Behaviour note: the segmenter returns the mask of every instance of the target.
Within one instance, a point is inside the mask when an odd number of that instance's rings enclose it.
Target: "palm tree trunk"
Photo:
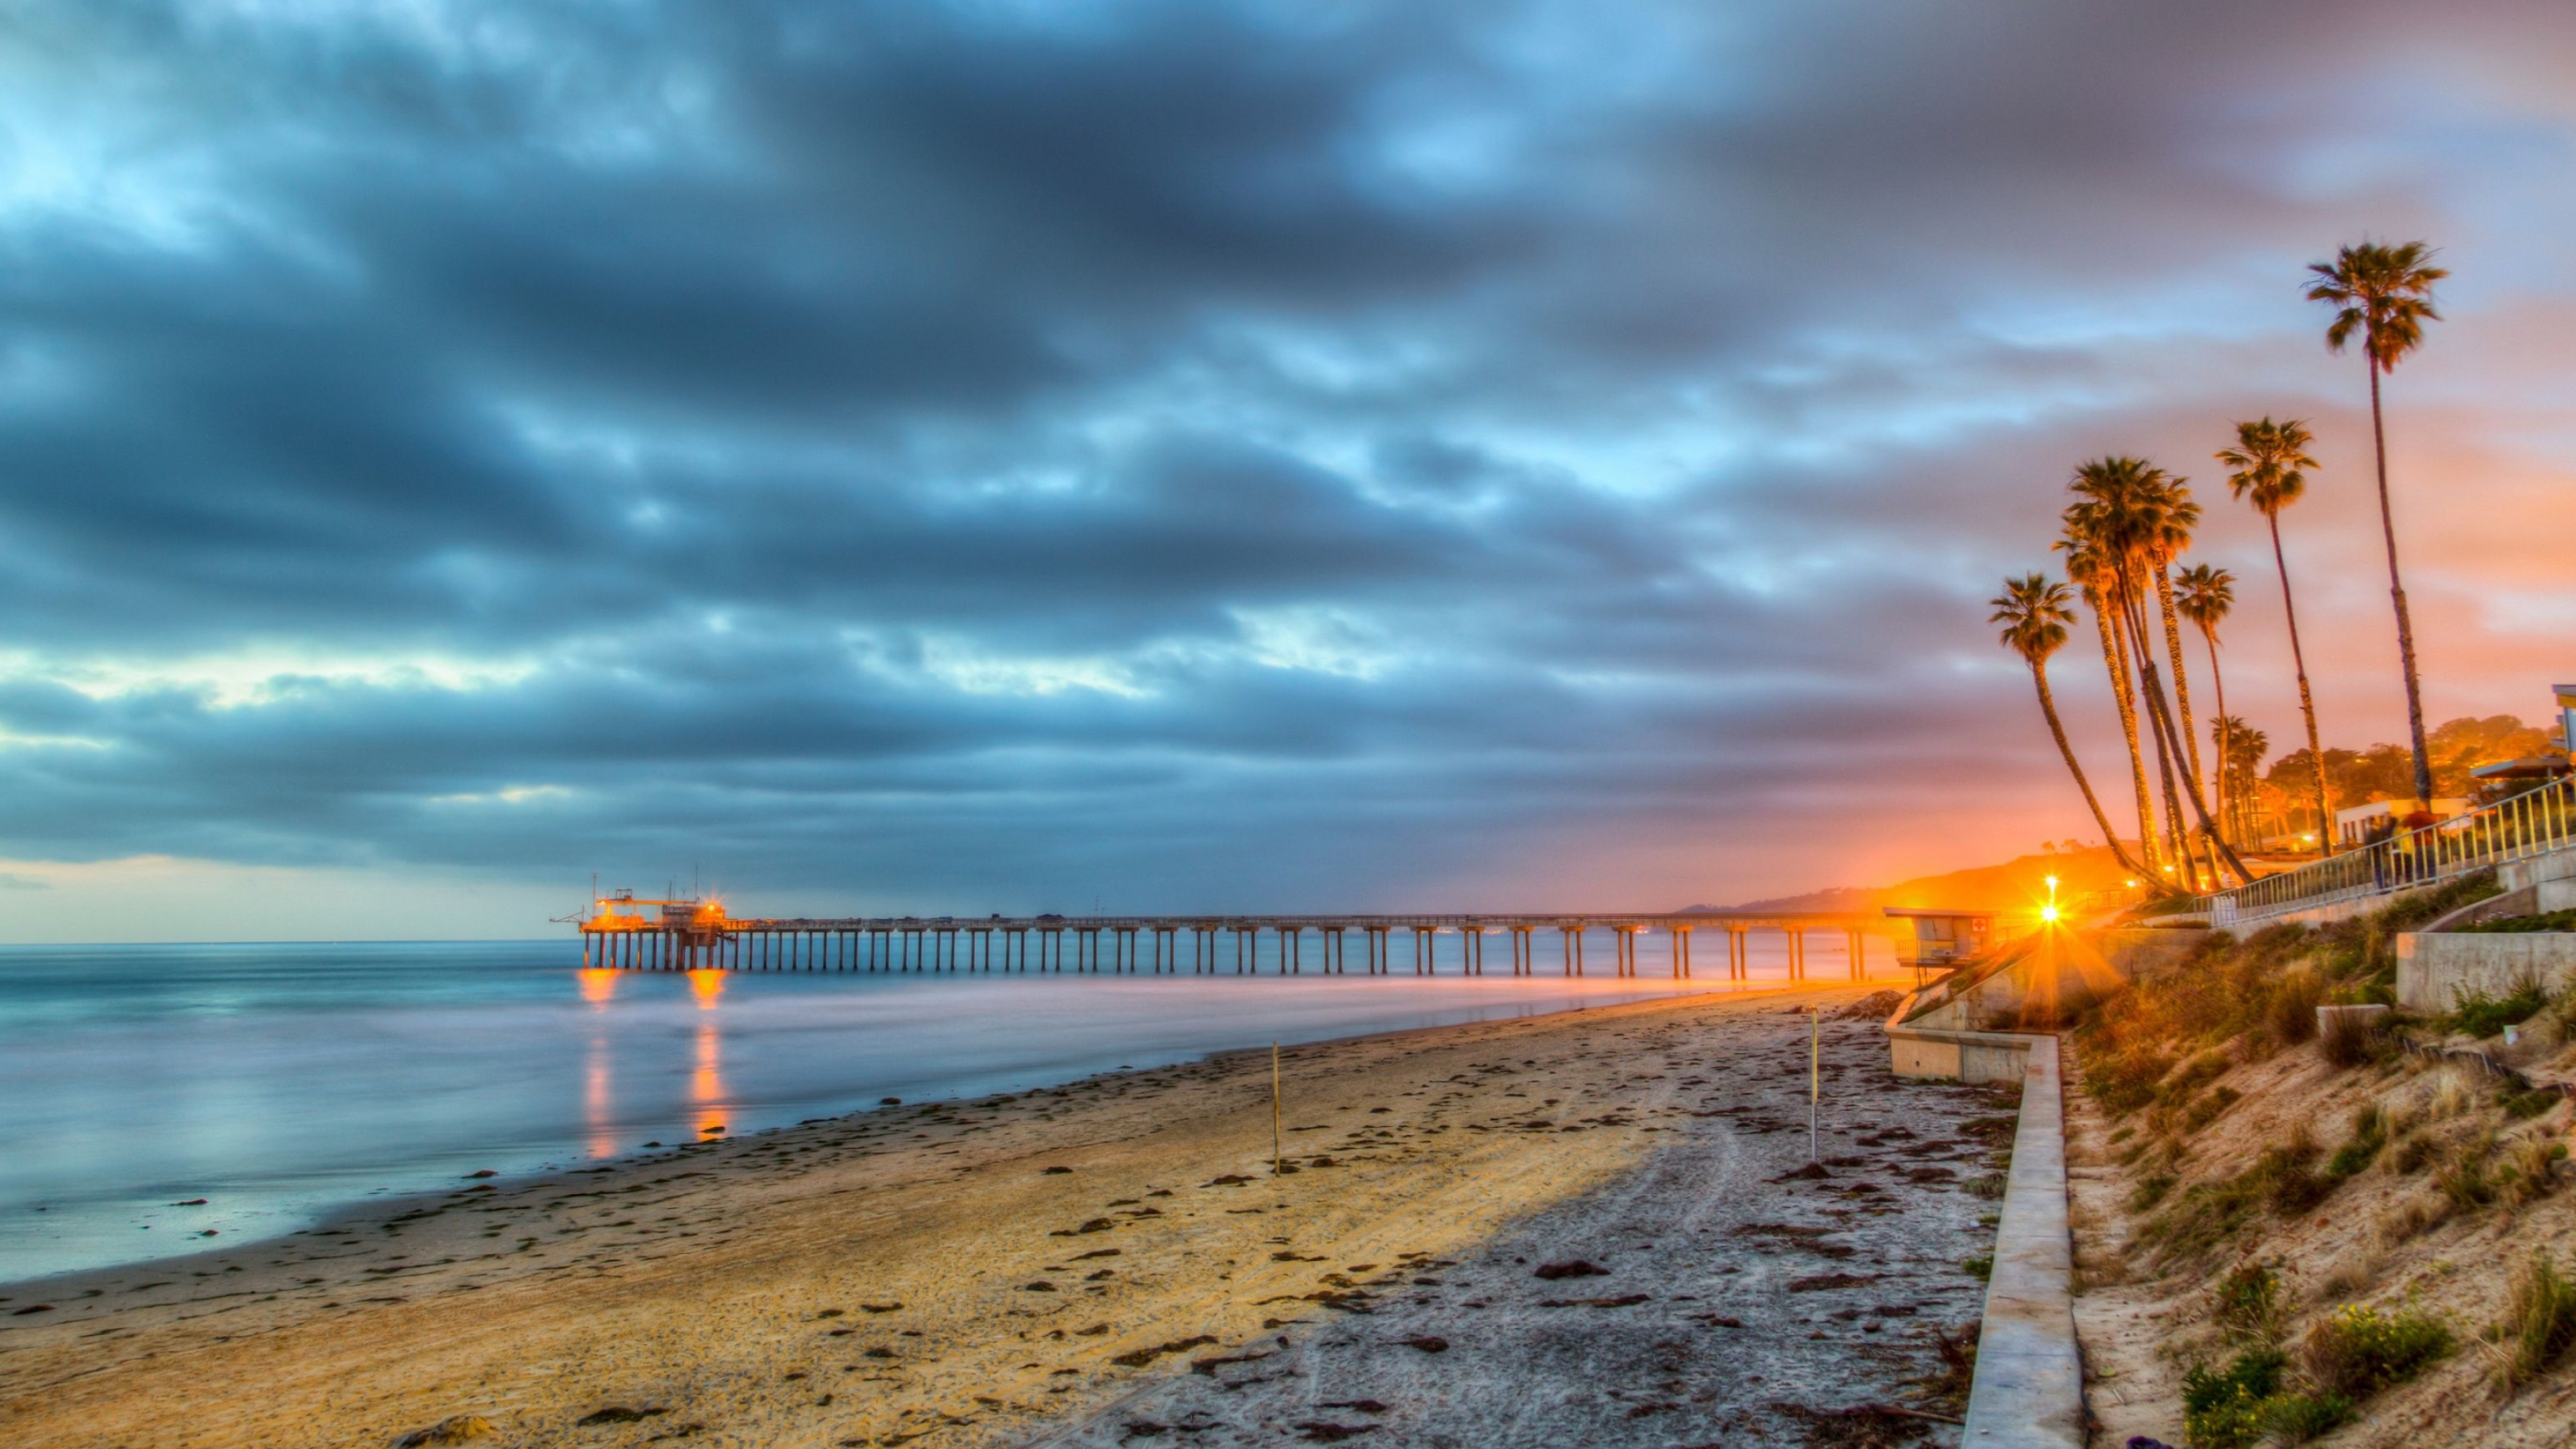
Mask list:
[[[2168,569],[2160,562],[2154,572],[2164,635],[2172,668],[2175,697],[2190,772],[2197,780],[2202,767],[2184,663],[2184,652]]]
[[[2276,567],[2283,585],[2285,616],[2312,766],[2320,856],[2333,855],[2335,844],[2327,781],[2316,716],[2296,623],[2294,601],[2279,533],[2276,511],[2267,515],[2276,557]]]
[[[2155,836],[2156,824],[2151,792],[2142,755],[2134,698],[2127,669],[2125,651],[2118,638],[2114,607],[2105,600],[2094,600],[2094,607],[2106,668],[2110,679],[2131,762],[2139,824],[2139,840],[2145,878],[2155,882],[2161,870]]]
[[[2157,773],[2161,787],[2166,834],[2164,843],[2170,859],[2178,866],[2187,866],[2190,860],[2180,799],[2176,789],[2172,759],[2163,732],[2155,727],[2155,717],[2149,712],[2150,738],[2154,747]]]
[[[2149,715],[2149,737],[2154,749],[2157,782],[2161,785],[2166,835],[2163,842],[2169,862],[2179,871],[2189,869],[2191,860],[2181,806],[2175,783],[2172,754],[2168,749],[2165,733],[2155,728],[2155,716]],[[2135,653],[2141,679],[2153,670],[2151,648],[2142,611],[2131,615],[2124,605],[2127,643]]]
[[[2408,607],[2400,576],[2387,477],[2381,403],[2381,373],[2374,348],[2364,350],[2369,374],[2378,490],[2407,699],[2416,797],[2427,809],[2432,798],[2432,783],[2417,664]]]
[[[2142,656],[2140,690],[2148,708],[2148,714],[2162,741],[2171,740],[2175,726],[2151,656]],[[2216,838],[2217,833],[2210,819],[2206,803],[2199,790],[2197,778],[2186,776],[2184,793],[2203,831],[2211,837],[2214,851],[2241,881],[2249,882],[2254,878],[2232,849]],[[2144,628],[2143,616],[2134,621],[2142,633]]]
[[[2230,798],[2227,775],[2231,753],[2231,734],[2224,702],[2223,676],[2219,666],[2214,629],[2203,625],[2203,634],[2212,669],[2218,721],[2218,737],[2214,743],[2217,756],[2212,793],[2217,815],[2223,826],[2230,826],[2226,834],[2241,838],[2241,832],[2233,828],[2229,810]]]
[[[2043,662],[2032,660],[2031,668],[2041,708],[2066,765],[2078,786],[2086,804],[2116,859],[2130,872],[2148,878],[2117,840],[2116,833],[2073,752],[2054,705]]]

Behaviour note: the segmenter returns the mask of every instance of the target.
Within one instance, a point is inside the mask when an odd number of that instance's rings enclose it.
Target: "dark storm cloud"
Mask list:
[[[2481,136],[2566,141],[2567,17],[2403,6],[2111,9],[1478,5],[327,5],[283,11],[133,2],[30,7],[1,32],[0,452],[0,856],[650,869],[720,855],[741,880],[1011,902],[1134,867],[1137,892],[1174,903],[1244,885],[1221,842],[1261,838],[1301,891],[1394,897],[1485,863],[1538,871],[1502,834],[1541,821],[1575,834],[1850,807],[1930,818],[2025,760],[2022,688],[1979,623],[1994,574],[2043,561],[2052,492],[2074,456],[2147,447],[2193,459],[2252,384],[2319,355],[2292,288],[2300,261],[2363,227],[2436,230],[2533,181],[2481,161]],[[1588,890],[1671,879],[1610,851],[1577,872]],[[2349,404],[2320,363],[2276,405]]]

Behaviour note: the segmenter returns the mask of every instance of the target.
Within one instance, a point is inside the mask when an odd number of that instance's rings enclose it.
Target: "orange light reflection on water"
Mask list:
[[[711,1019],[701,1022],[696,1038],[696,1066],[692,1076],[692,1099],[696,1106],[695,1119],[698,1136],[705,1137],[722,1133],[730,1114],[723,1100],[724,1089],[721,1077],[721,1043],[717,1023]]]
[[[694,969],[686,972],[692,994],[702,1009],[711,1010],[716,1006],[725,986],[727,973],[720,969]]]
[[[617,1153],[617,1141],[612,1114],[613,1095],[607,1038],[603,1035],[592,1037],[586,1067],[585,1092],[585,1116],[589,1132],[588,1153],[594,1159],[611,1157]]]
[[[606,968],[584,968],[577,973],[580,996],[585,1003],[595,1007],[604,1007],[612,1001],[620,972]]]

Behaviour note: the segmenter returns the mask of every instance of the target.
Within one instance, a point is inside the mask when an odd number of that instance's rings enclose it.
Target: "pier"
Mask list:
[[[1311,936],[1317,974],[1348,974],[1347,947],[1354,935],[1363,947],[1362,975],[1438,975],[1438,937],[1457,936],[1453,974],[1483,976],[1487,937],[1501,938],[1511,976],[1540,975],[1542,953],[1567,977],[1587,974],[1586,937],[1609,933],[1611,975],[1637,977],[1637,939],[1655,931],[1670,936],[1672,977],[1692,978],[1694,937],[1704,932],[1724,935],[1725,979],[1748,980],[1751,933],[1776,933],[1786,942],[1789,979],[1806,980],[1806,941],[1811,932],[1842,933],[1852,978],[1864,975],[1864,938],[1885,932],[1885,920],[1874,914],[1847,912],[1702,912],[1655,914],[1182,915],[984,917],[758,918],[730,916],[719,902],[640,899],[621,894],[598,900],[579,922],[585,966],[610,969],[1029,974],[1255,974],[1265,933],[1274,939],[1274,974],[1304,974]],[[1392,944],[1399,932],[1409,940],[1409,972],[1393,971]]]

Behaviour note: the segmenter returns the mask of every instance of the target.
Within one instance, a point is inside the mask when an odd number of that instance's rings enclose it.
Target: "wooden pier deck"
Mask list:
[[[1805,979],[1805,938],[1818,930],[1843,934],[1853,976],[1861,975],[1865,936],[1886,933],[1884,917],[1854,912],[1785,912],[1039,916],[798,918],[735,917],[713,902],[641,900],[620,896],[601,900],[579,922],[585,965],[609,969],[1118,974],[1252,974],[1259,970],[1261,937],[1273,936],[1276,974],[1303,974],[1308,936],[1316,938],[1318,974],[1347,974],[1346,939],[1362,937],[1364,975],[1392,975],[1392,936],[1408,934],[1413,975],[1438,975],[1438,936],[1457,936],[1456,974],[1483,976],[1485,939],[1500,936],[1509,948],[1510,975],[1536,975],[1539,934],[1556,934],[1563,975],[1585,975],[1585,938],[1605,931],[1611,938],[1613,975],[1636,976],[1638,937],[1655,931],[1670,935],[1672,976],[1693,976],[1693,937],[1703,930],[1725,934],[1727,979],[1747,978],[1751,932],[1777,932],[1786,942],[1790,978]]]

